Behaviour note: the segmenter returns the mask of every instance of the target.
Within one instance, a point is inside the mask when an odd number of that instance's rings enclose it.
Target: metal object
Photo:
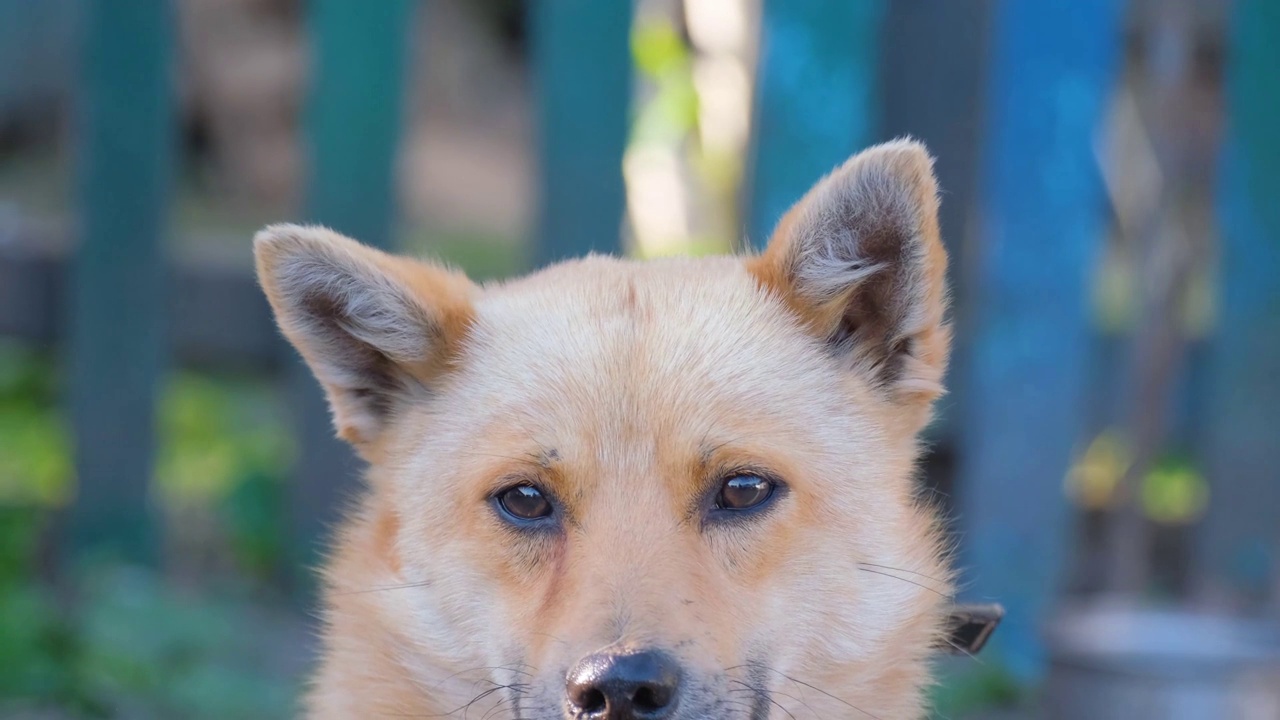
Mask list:
[[[972,656],[980,652],[990,638],[1004,616],[1005,612],[1002,606],[993,604],[985,605],[958,605],[953,608],[950,618],[950,628],[947,643],[953,653]]]
[[[1076,607],[1057,614],[1049,633],[1050,671],[1045,700],[1049,718],[1064,720],[1273,720],[1280,717],[1280,625],[1219,615],[1145,608],[1113,603]]]

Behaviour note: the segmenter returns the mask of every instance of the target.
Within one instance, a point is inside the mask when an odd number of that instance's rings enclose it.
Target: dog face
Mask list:
[[[918,502],[912,479],[917,437],[940,390],[947,352],[944,272],[930,159],[921,146],[902,141],[864,151],[819,183],[781,222],[765,253],[756,257],[634,262],[596,257],[558,265],[519,280],[481,288],[448,270],[382,254],[319,228],[269,227],[256,240],[259,274],[280,324],[325,387],[339,433],[370,462],[369,492],[339,536],[328,570],[326,651],[309,704],[314,717],[470,711],[493,717],[616,718],[918,717],[930,653],[941,634],[949,583],[932,512]]]

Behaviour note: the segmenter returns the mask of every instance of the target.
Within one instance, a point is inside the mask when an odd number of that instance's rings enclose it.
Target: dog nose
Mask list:
[[[582,659],[567,677],[566,688],[568,703],[577,716],[591,720],[659,720],[670,717],[676,702],[681,672],[679,665],[669,655],[656,651],[604,652],[590,655]]]

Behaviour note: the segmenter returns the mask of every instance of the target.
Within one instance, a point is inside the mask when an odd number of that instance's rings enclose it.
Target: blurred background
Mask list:
[[[312,566],[341,501],[355,487],[359,464],[334,440],[316,385],[277,335],[251,275],[250,237],[260,225],[279,220],[319,221],[374,245],[450,260],[480,279],[499,278],[589,250],[648,257],[761,247],[778,216],[818,177],[863,146],[909,133],[931,146],[943,190],[943,234],[951,252],[958,348],[922,476],[949,516],[964,577],[961,600],[1003,602],[1010,615],[980,657],[942,659],[937,718],[1280,718],[1280,131],[1280,3],[1269,0],[378,0],[0,0],[0,718],[272,718],[288,716],[314,650]]]

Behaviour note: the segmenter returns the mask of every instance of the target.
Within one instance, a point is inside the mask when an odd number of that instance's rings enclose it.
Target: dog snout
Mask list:
[[[671,717],[677,703],[682,672],[678,663],[667,654],[656,650],[635,651],[605,651],[586,656],[570,671],[566,680],[567,702],[574,716],[586,720],[661,720]]]

